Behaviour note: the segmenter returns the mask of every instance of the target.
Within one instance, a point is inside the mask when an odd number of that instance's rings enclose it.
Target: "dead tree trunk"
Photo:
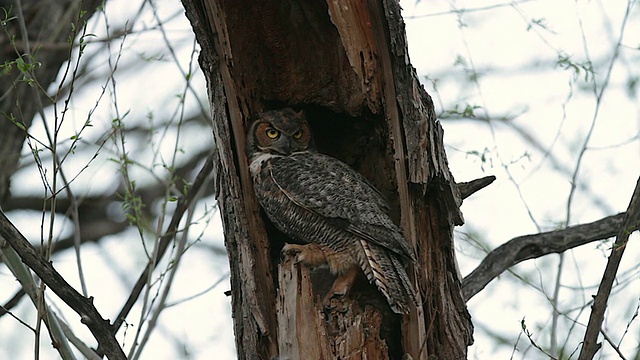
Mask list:
[[[465,359],[467,346],[472,343],[472,325],[462,296],[452,240],[453,227],[463,222],[459,207],[461,201],[448,167],[442,140],[442,129],[436,119],[431,98],[420,85],[414,68],[409,63],[403,22],[397,0],[268,0],[259,2],[243,0],[182,0],[202,49],[200,63],[207,78],[217,150],[217,189],[230,263],[234,325],[239,359],[262,359],[401,358],[406,352],[414,359]],[[289,105],[305,111],[310,120],[319,150],[345,161],[372,181],[391,202],[395,218],[418,253],[418,263],[410,272],[423,304],[401,320],[387,313],[374,292],[364,284],[352,290],[350,309],[344,314],[325,313],[316,299],[323,296],[326,274],[301,268],[288,262],[279,265],[279,251],[285,239],[264,220],[252,190],[245,151],[245,132],[253,114]]]

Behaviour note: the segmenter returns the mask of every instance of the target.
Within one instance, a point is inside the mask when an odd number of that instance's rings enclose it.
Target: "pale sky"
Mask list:
[[[629,18],[605,93],[599,101],[583,71],[577,74],[556,64],[562,55],[581,65],[593,61],[597,87],[605,83],[624,17],[627,2],[541,0],[514,3],[483,1],[402,1],[411,60],[443,118],[456,118],[451,110],[472,106],[477,120],[443,119],[449,163],[456,180],[467,181],[490,174],[498,176],[495,183],[465,201],[462,208],[467,224],[455,231],[461,273],[466,276],[484,256],[481,247],[492,249],[516,236],[555,229],[565,224],[588,222],[625,210],[640,172],[640,111],[637,97],[629,93],[627,80],[640,77],[640,14],[636,5]],[[199,95],[186,91],[186,109],[208,108],[205,82],[195,60],[193,34],[178,1],[155,1],[158,18],[163,19],[165,34],[176,51],[178,67],[168,51],[149,6],[134,24],[134,33],[125,38],[117,76],[117,92],[107,91],[92,117],[94,125],[85,136],[92,141],[100,138],[116,116],[125,117],[126,125],[153,124],[159,128],[153,141],[128,142],[139,163],[170,162],[176,143],[187,153],[212,146],[210,128],[185,128],[178,138],[174,132],[164,133],[161,121],[181,116],[178,96],[185,91],[184,74],[190,66],[194,74],[191,86]],[[179,303],[165,310],[140,359],[235,359],[235,354],[229,298],[222,293],[229,289],[227,257],[213,255],[208,246],[223,246],[219,217],[211,215],[192,228],[193,237],[202,232],[200,243],[185,254],[170,292],[169,303]],[[544,358],[521,333],[520,322],[524,317],[535,341],[548,347],[552,308],[549,300],[556,284],[559,256],[552,255],[515,266],[514,274],[503,274],[468,303],[475,327],[475,343],[469,350],[469,359]],[[115,316],[145,263],[142,246],[131,248],[131,241],[140,241],[134,230],[81,249],[90,294],[105,318]],[[562,315],[558,327],[558,343],[577,347],[590,311],[577,312],[594,294],[606,262],[608,245],[590,244],[565,254],[558,303]],[[605,327],[618,341],[639,301],[638,241],[630,241],[622,266],[620,291],[615,293],[616,306],[610,306]],[[102,92],[110,68],[104,56],[93,59],[97,80],[77,87],[64,136],[72,136],[83,123]],[[116,187],[119,175],[109,158],[118,154],[105,150],[78,179],[77,196]],[[3,316],[0,327],[0,358],[26,359],[33,358],[33,333]],[[111,32],[127,23],[140,6],[138,1],[110,0],[105,9]],[[34,167],[26,167],[13,178],[13,194],[42,193],[41,181]],[[40,214],[12,213],[11,218],[28,238],[39,239]],[[54,256],[55,267],[78,287],[75,254],[70,250]],[[0,265],[0,303],[4,303],[18,289],[12,274]],[[127,320],[132,326],[117,335],[127,349],[139,327],[140,307]],[[568,202],[572,173],[587,136],[589,140],[576,181],[579,187],[569,207]],[[633,321],[621,348],[633,355],[640,329]],[[63,304],[59,310],[83,339],[93,338]],[[88,29],[100,39],[106,37],[105,14],[98,14]],[[32,324],[35,316],[26,299],[13,313]],[[70,171],[82,168],[93,154],[80,154],[69,162]],[[200,202],[198,213],[214,212],[214,199]],[[56,358],[45,335],[42,358]],[[36,121],[31,130],[34,136],[45,137],[43,123]],[[154,180],[144,171],[132,170],[139,183]],[[115,62],[120,42],[113,43],[110,52]],[[66,232],[71,223],[60,222],[55,231]],[[104,51],[98,46],[88,45],[87,52]],[[611,347],[604,346],[603,354],[613,354]],[[468,80],[477,72],[478,82]],[[208,289],[203,295],[182,301]],[[117,112],[111,103],[118,100]],[[182,346],[189,355],[179,353]],[[179,154],[176,162],[187,157]]]

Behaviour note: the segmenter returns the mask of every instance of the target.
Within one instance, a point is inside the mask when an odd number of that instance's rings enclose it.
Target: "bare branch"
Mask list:
[[[457,183],[456,186],[459,192],[462,199],[465,199],[476,192],[491,184],[497,178],[492,175],[466,182]]]
[[[68,60],[68,51],[72,45],[67,42],[67,48],[41,49],[35,52],[27,51],[36,49],[35,43],[65,43],[68,37],[76,34],[68,32],[70,23],[79,24],[90,18],[103,1],[99,0],[77,0],[60,2],[17,2],[21,7],[18,14],[20,21],[5,23],[0,34],[0,57],[3,62],[13,62],[22,54],[27,61],[37,61],[39,66],[30,71],[30,76],[37,82],[38,86],[30,86],[25,82],[15,81],[22,76],[15,66],[0,82],[0,125],[2,129],[0,136],[0,202],[4,202],[9,194],[9,180],[16,170],[28,130],[35,115],[42,110],[41,106],[44,101],[49,104],[46,93],[38,91],[37,88],[46,89],[54,82],[63,63]],[[11,44],[19,40],[25,51],[20,51]],[[15,2],[5,2],[1,4],[8,10]],[[39,34],[35,37],[30,35]]]
[[[36,273],[45,284],[81,317],[81,321],[88,327],[109,359],[127,359],[115,337],[111,334],[109,321],[104,319],[94,306],[92,298],[86,298],[76,291],[55,269],[51,262],[46,261],[29,242],[0,210],[0,235],[16,252],[24,263]]]
[[[110,215],[108,210],[110,204],[122,202],[122,195],[126,190],[121,187],[109,194],[101,194],[94,196],[88,196],[80,198],[77,210],[80,215],[80,238],[82,243],[100,241],[104,236],[120,233],[129,227],[129,221],[125,218],[117,219]],[[5,212],[27,209],[41,211],[46,204],[41,196],[17,196],[7,199],[2,208]],[[175,169],[174,176],[180,181],[175,185],[179,190],[187,186],[186,179],[196,166],[205,159],[210,151],[200,151],[186,162]],[[157,199],[166,196],[166,184],[162,182],[157,182],[138,188],[137,193],[145,204],[151,204]],[[58,251],[73,247],[74,243],[73,234],[59,239],[55,242],[54,250]],[[73,209],[71,201],[68,197],[59,196],[56,201],[57,210],[67,213]],[[214,190],[212,184],[204,184],[205,197],[213,194]],[[145,216],[151,216],[150,209],[144,208]]]
[[[592,307],[592,312],[587,327],[579,360],[588,360],[593,358],[595,354],[600,348],[601,344],[596,341],[601,328],[607,303],[618,268],[630,234],[637,229],[640,224],[640,177],[637,182],[636,186],[622,224],[619,228],[616,240],[614,244],[606,267]]]
[[[463,290],[465,301],[467,301],[483,289],[492,280],[511,267],[525,260],[536,258],[552,253],[559,253],[591,242],[605,239],[615,236],[622,225],[625,213],[621,213],[590,223],[572,226],[565,229],[517,237],[507,242],[489,253],[477,268],[463,279]],[[638,224],[633,228],[626,228],[630,231],[637,230]]]
[[[142,272],[132,290],[130,295],[113,324],[112,330],[114,334],[116,333],[131,309],[137,300],[147,281],[150,273],[155,268],[162,258],[165,252],[178,230],[179,225],[183,215],[190,206],[199,191],[213,170],[213,158],[209,157],[203,166],[189,190],[185,196],[179,200],[175,211],[166,232],[160,239],[156,258],[150,260],[151,263]]]
[[[6,314],[14,307],[18,304],[20,300],[26,293],[24,289],[20,288],[8,302],[4,305],[0,305],[0,317],[1,317]]]

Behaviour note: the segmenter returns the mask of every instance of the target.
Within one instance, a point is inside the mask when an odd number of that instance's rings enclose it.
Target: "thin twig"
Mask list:
[[[155,259],[151,259],[152,263],[151,266],[146,266],[133,288],[128,299],[121,310],[118,316],[115,320],[112,329],[114,335],[123,323],[129,312],[137,300],[147,281],[150,271],[159,263],[172,239],[173,239],[178,230],[178,227],[183,215],[188,208],[198,192],[213,169],[213,157],[209,157],[200,171],[185,197],[180,199],[178,203],[167,230],[160,240],[158,247],[158,255]]]
[[[115,338],[110,332],[109,321],[104,319],[94,306],[92,298],[85,298],[72,287],[57,271],[50,262],[45,260],[0,210],[0,235],[15,251],[24,263],[36,273],[45,284],[81,317],[81,321],[88,327],[109,359],[126,360],[124,352]]]
[[[521,329],[522,331],[529,340],[530,344],[543,353],[550,359],[555,360],[559,360],[551,354],[550,354],[546,351],[539,345],[533,340],[533,336],[529,331],[525,323],[524,317],[521,321]]]
[[[605,340],[614,350],[618,355],[621,360],[627,360],[627,359],[624,355],[619,348],[619,346],[615,344],[615,342],[609,337],[607,333],[601,330],[600,332],[603,336]]]

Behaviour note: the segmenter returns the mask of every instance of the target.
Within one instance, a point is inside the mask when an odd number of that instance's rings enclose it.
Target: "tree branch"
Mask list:
[[[16,252],[27,266],[34,271],[45,284],[81,317],[81,322],[88,327],[109,359],[126,359],[124,352],[111,332],[109,321],[104,319],[94,306],[92,298],[86,298],[79,293],[56,271],[51,262],[45,260],[9,220],[0,210],[0,235]]]
[[[80,227],[74,231],[80,231],[80,238],[82,243],[91,242],[97,242],[106,236],[117,234],[127,229],[131,225],[126,218],[117,219],[110,215],[108,209],[110,204],[122,202],[122,195],[127,191],[121,186],[115,191],[106,195],[102,194],[94,196],[88,196],[80,198],[77,210],[80,215]],[[17,210],[27,210],[42,211],[43,207],[47,205],[41,196],[26,196],[11,197],[2,205],[2,209],[6,212]],[[185,180],[198,165],[209,156],[210,150],[199,152],[186,162],[175,169],[174,177],[181,180],[174,186],[178,189],[182,189],[186,184]],[[166,196],[166,184],[162,182],[155,182],[137,189],[136,193],[145,205],[153,203],[158,199]],[[76,210],[68,197],[61,196],[56,199],[56,210],[68,216],[70,211]],[[74,238],[72,234],[56,240],[54,246],[54,252],[74,247]],[[204,184],[204,196],[208,196],[214,193],[213,184]],[[154,216],[149,207],[143,207],[144,216]]]
[[[624,220],[625,212],[590,223],[572,226],[565,229],[536,234],[517,237],[509,241],[490,252],[476,269],[463,279],[463,292],[465,301],[467,301],[483,289],[492,280],[511,267],[525,260],[536,258],[552,253],[560,253],[572,248],[591,242],[615,236]],[[626,229],[630,231],[637,230],[638,224],[634,227]]]
[[[25,290],[21,287],[8,302],[4,305],[0,305],[0,317],[1,317],[6,314],[14,307],[19,303],[21,298],[26,294]]]
[[[601,282],[594,300],[592,311],[587,327],[581,351],[579,356],[579,360],[588,360],[593,358],[595,354],[600,348],[601,344],[596,341],[601,328],[607,303],[618,268],[630,234],[637,229],[640,224],[640,178],[639,178],[623,221],[620,227],[603,275]]]
[[[182,217],[193,201],[213,169],[213,158],[211,155],[203,166],[186,195],[179,200],[175,211],[166,232],[160,239],[158,247],[157,256],[155,259],[151,259],[149,264],[140,275],[128,299],[115,320],[111,332],[116,333],[138,298],[148,280],[149,275],[161,260],[167,248],[177,232]]]
[[[491,184],[496,180],[495,176],[491,175],[477,179],[467,182],[456,183],[456,187],[458,190],[462,199],[465,199],[476,192]]]

